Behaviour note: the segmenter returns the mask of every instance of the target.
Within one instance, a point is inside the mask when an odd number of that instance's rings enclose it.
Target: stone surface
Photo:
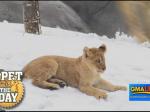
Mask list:
[[[40,8],[41,24],[45,26],[52,27],[60,27],[64,29],[76,31],[85,32],[85,33],[92,32],[96,33],[100,35],[106,35],[110,38],[114,37],[114,35],[116,31],[120,31],[126,33],[128,33],[127,25],[125,23],[121,13],[117,7],[117,5],[115,1],[62,1],[40,1]],[[0,1],[0,21],[6,20],[10,22],[18,23],[22,23],[23,21],[23,5],[22,7],[23,3],[22,1]]]
[[[76,13],[76,12],[69,7],[67,5],[60,1],[40,1],[40,8],[41,24],[45,26],[54,27],[61,27],[61,28],[70,30],[84,32],[86,33],[90,31],[86,24],[80,18]],[[23,23],[23,1],[0,1],[0,21],[7,20],[8,22],[19,23]]]
[[[122,16],[121,12],[119,10],[117,5],[115,1],[63,1],[67,4],[73,8],[78,14],[88,25],[91,29],[92,31],[98,33],[100,35],[106,35],[110,38],[114,37],[114,34],[117,32],[115,31],[120,31],[126,33],[128,33],[127,26],[125,23],[124,18]]]

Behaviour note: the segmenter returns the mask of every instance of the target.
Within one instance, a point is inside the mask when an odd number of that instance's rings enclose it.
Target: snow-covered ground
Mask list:
[[[128,83],[150,83],[150,52],[149,43],[143,44],[138,44],[133,38],[129,37],[124,34],[116,33],[116,39],[109,39],[105,36],[98,36],[95,34],[85,34],[76,32],[68,31],[57,28],[52,28],[42,27],[43,35],[36,35],[28,34],[24,33],[24,26],[21,24],[14,24],[5,22],[0,24],[0,69],[11,70],[21,70],[25,64],[26,64],[31,60],[37,57],[45,55],[61,55],[71,57],[77,57],[81,55],[85,46],[92,47],[97,47],[104,43],[107,47],[106,59],[107,69],[102,77],[110,81],[115,84],[124,85],[128,87]],[[132,102],[128,100],[128,91],[119,91],[108,93],[108,100],[98,100],[91,96],[88,96],[80,92],[76,89],[69,87],[55,91],[41,89],[32,85],[30,81],[26,80],[23,82],[25,86],[25,96],[23,102],[17,107],[11,110],[150,110],[150,102]]]

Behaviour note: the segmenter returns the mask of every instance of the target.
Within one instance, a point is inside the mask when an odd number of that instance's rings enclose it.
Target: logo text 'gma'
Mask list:
[[[131,87],[131,90],[133,94],[150,94],[150,86],[146,86],[142,87]]]
[[[132,101],[150,101],[150,84],[130,84],[129,87],[129,100]]]

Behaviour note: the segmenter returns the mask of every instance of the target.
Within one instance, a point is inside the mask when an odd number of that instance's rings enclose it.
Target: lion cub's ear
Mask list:
[[[89,57],[90,53],[89,52],[89,48],[88,47],[84,47],[83,53],[85,54],[83,54],[85,58]]]
[[[106,45],[103,44],[98,48],[105,53],[106,51]]]

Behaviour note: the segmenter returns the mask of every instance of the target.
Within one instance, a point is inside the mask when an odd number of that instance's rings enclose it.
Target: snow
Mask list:
[[[133,83],[150,83],[150,54],[149,43],[143,44],[138,43],[132,38],[123,33],[117,32],[115,39],[108,39],[107,36],[99,36],[93,33],[87,34],[76,32],[71,31],[63,30],[59,28],[54,28],[42,27],[42,34],[38,35],[28,34],[24,32],[24,26],[21,24],[16,24],[4,22],[5,23],[0,23],[0,69],[11,70],[21,70],[28,62],[37,57],[45,55],[59,55],[71,57],[77,57],[81,55],[84,47],[86,46],[91,47],[97,47],[104,43],[107,47],[106,60],[107,69],[102,77],[107,80],[115,84],[128,86],[128,84]],[[150,110],[150,102],[132,102],[128,100],[128,91],[124,91],[108,92],[108,96],[107,100],[98,100],[91,96],[87,96],[76,89],[70,87],[66,87],[63,89],[52,91],[39,88],[32,85],[30,80],[25,80],[23,81],[25,88],[25,95],[24,99],[21,104],[12,110]]]

